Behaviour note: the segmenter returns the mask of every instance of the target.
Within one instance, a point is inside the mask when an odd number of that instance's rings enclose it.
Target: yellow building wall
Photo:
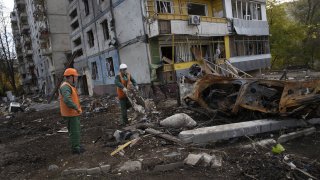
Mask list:
[[[223,19],[214,18],[214,13],[217,12],[223,11],[223,5],[222,0],[172,0],[173,6],[173,12],[172,14],[166,13],[167,14],[159,13],[161,14],[156,14],[156,0],[148,0],[147,2],[147,6],[148,12],[150,17],[157,17],[160,19],[165,19],[170,20],[175,19],[182,20],[186,20],[188,19],[187,14],[188,16],[187,5],[189,3],[196,3],[203,4],[207,5],[207,16],[205,16],[201,17],[202,20],[208,22],[217,22],[224,23],[227,21]]]

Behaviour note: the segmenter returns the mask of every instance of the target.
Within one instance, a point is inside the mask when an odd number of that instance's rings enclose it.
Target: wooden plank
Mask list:
[[[145,130],[145,132],[155,135],[170,141],[174,142],[178,144],[182,144],[180,145],[184,144],[181,140],[175,137],[168,134],[166,134],[160,131],[150,128],[149,128]]]

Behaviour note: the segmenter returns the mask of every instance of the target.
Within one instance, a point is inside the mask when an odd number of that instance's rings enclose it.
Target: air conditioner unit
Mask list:
[[[200,25],[201,20],[200,16],[196,15],[190,15],[189,18],[189,25]]]

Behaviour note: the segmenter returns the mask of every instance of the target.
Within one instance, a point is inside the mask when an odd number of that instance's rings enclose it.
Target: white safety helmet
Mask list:
[[[120,70],[123,69],[127,69],[127,65],[125,64],[120,64]]]

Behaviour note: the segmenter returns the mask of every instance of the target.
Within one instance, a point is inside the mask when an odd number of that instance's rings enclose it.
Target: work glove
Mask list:
[[[124,88],[122,89],[125,94],[127,94],[128,91],[127,88]]]
[[[138,85],[135,86],[136,90],[140,90],[139,89]]]

